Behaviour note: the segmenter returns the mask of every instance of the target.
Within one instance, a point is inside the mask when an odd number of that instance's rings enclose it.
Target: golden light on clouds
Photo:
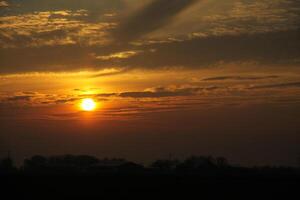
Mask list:
[[[89,98],[86,98],[82,100],[80,106],[80,108],[84,111],[94,111],[96,109],[97,105],[97,104],[93,99]]]
[[[96,58],[102,60],[118,59],[124,59],[132,57],[141,53],[141,51],[123,51],[125,52],[120,52],[108,55],[101,56],[97,56]]]

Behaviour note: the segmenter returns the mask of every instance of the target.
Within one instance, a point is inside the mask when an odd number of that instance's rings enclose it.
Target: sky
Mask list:
[[[5,156],[9,151],[17,162],[36,154],[48,155],[69,154],[87,154],[102,157],[120,157],[143,163],[162,158],[185,158],[191,155],[203,155],[224,156],[234,163],[245,165],[296,165],[300,153],[300,2],[295,0],[145,0],[0,0],[0,156]],[[89,112],[82,111],[79,103],[86,98],[92,98],[97,104],[96,110]]]

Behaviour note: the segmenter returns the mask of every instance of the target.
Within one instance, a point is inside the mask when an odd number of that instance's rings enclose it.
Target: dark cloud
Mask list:
[[[288,83],[281,83],[275,84],[261,85],[249,87],[248,89],[270,89],[275,88],[273,89],[279,88],[283,88],[298,87],[296,88],[300,87],[300,82],[290,82]]]
[[[77,10],[81,9],[94,10],[98,10],[98,12],[101,12],[105,10],[112,10],[119,9],[123,7],[124,7],[124,2],[121,0],[54,0],[25,0],[27,1],[21,0],[9,0],[7,1],[10,5],[15,6],[15,12],[19,12],[19,13],[40,11],[59,10]]]
[[[6,101],[30,101],[33,96],[26,95],[22,95],[20,96],[13,96],[6,98]]]
[[[63,104],[73,102],[78,100],[81,98],[68,98],[64,99],[59,99],[54,102],[57,104]]]
[[[45,71],[43,72],[53,71],[57,71],[74,70],[79,69],[84,67],[81,66],[93,66],[94,64],[93,55],[92,57],[93,52],[91,49],[83,47],[76,45],[59,45],[57,46],[50,46],[36,47],[0,49],[0,67],[1,65],[0,73],[4,73],[33,72],[37,71],[38,72]]]
[[[158,29],[168,24],[172,21],[173,17],[197,1],[197,0],[154,0],[143,8],[135,13],[127,19],[124,20],[119,27],[114,33],[116,39],[127,42],[133,40],[140,38],[140,37]]]
[[[117,95],[117,93],[104,93],[95,95],[97,97],[112,97]]]
[[[155,49],[155,51],[144,51],[144,53],[124,60],[124,64],[131,66],[142,66],[152,68],[170,66],[201,67],[214,64],[236,62],[255,62],[263,64],[292,64],[299,63],[300,51],[300,29],[298,30],[294,30],[273,32],[250,34],[228,35],[195,38],[187,40],[165,43],[161,43],[146,45],[142,48]]]
[[[206,81],[217,81],[234,80],[241,81],[246,80],[244,81],[253,80],[258,80],[271,79],[275,79],[281,77],[279,76],[219,76],[215,77],[211,77],[203,79],[201,80]]]
[[[159,43],[140,46],[142,53],[135,56],[122,59],[105,61],[97,59],[97,56],[104,55],[108,55],[115,52],[120,52],[120,47],[112,45],[110,46],[91,46],[91,47],[76,45],[65,45],[19,48],[0,48],[0,73],[11,73],[41,71],[63,71],[83,69],[102,69],[108,66],[117,66],[128,69],[139,68],[148,68],[152,69],[165,67],[182,66],[188,68],[201,68],[206,66],[220,63],[245,62],[255,62],[260,64],[275,65],[280,65],[299,64],[300,48],[299,30],[289,30],[291,31],[270,32],[266,33],[216,36],[201,38],[197,38],[181,41],[175,41],[168,43]],[[153,48],[155,51],[148,51]]]
[[[128,98],[152,98],[171,97],[186,96],[190,96],[194,95],[199,91],[203,89],[204,88],[180,88],[172,90],[171,90],[167,88],[162,88],[156,88],[152,91],[133,92],[125,92],[121,93],[118,95],[119,97]]]

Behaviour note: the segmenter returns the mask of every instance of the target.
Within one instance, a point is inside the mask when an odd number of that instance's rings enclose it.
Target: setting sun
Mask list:
[[[93,99],[89,98],[85,98],[87,99],[83,99],[80,105],[81,109],[85,111],[91,111],[95,110],[96,106],[96,103]]]

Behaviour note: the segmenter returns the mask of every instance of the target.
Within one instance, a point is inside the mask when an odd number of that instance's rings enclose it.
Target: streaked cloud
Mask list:
[[[125,92],[121,93],[118,95],[119,97],[128,98],[155,98],[170,97],[189,96],[194,95],[201,89],[199,88],[179,88],[173,89],[161,87],[157,88],[154,88],[151,90],[139,92]]]
[[[25,95],[21,96],[13,96],[6,98],[6,101],[12,102],[13,101],[30,101],[33,96]]]
[[[243,80],[248,81],[257,80],[272,79],[276,79],[280,77],[281,76],[277,76],[273,75],[271,76],[223,76],[211,77],[203,79],[201,80],[206,81],[223,81],[230,80],[241,81]]]
[[[132,14],[129,18],[122,21],[120,25],[115,32],[115,38],[120,41],[124,41],[126,42],[140,38],[142,36],[152,32],[170,23],[174,16],[175,16],[182,11],[197,1],[198,0],[171,0],[173,1],[165,0],[153,0],[153,1],[135,13]]]
[[[178,66],[198,68],[214,65],[218,66],[220,63],[245,62],[254,62],[266,65],[274,65],[283,64],[281,65],[295,64],[299,64],[300,50],[299,30],[294,30],[273,32],[249,34],[229,35],[202,37],[198,37],[180,41],[176,41],[168,43],[159,43],[146,45],[143,47],[157,50],[153,52],[145,52],[139,56],[137,56],[123,61],[129,66],[142,66],[150,68],[156,68],[168,66]]]
[[[142,52],[140,51],[123,51],[125,52],[120,52],[108,55],[98,56],[97,55],[96,59],[103,60],[119,59],[124,59],[129,58],[135,56],[140,53]]]
[[[280,88],[278,89],[283,88],[296,88],[300,87],[300,82],[290,82],[288,83],[278,83],[274,84],[262,85],[258,85],[250,87],[248,88],[251,89],[275,89]]]

